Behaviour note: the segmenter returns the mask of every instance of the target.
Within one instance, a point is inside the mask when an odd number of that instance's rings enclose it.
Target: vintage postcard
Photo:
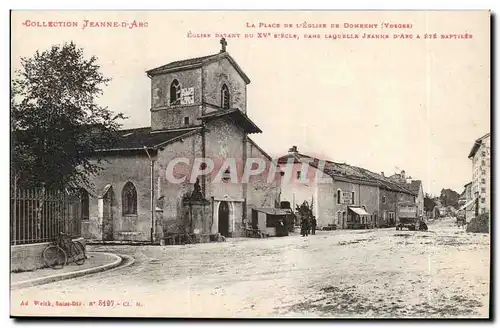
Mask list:
[[[11,316],[213,318],[483,318],[490,318],[490,232],[491,184],[490,85],[491,11],[11,11],[11,53],[10,266]]]

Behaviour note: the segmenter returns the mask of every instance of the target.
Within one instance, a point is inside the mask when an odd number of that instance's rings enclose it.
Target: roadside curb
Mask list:
[[[122,260],[118,266],[111,268],[107,269],[106,272],[110,272],[128,267],[135,263],[135,258],[131,256],[127,255],[119,254],[121,255],[117,255],[122,258]]]
[[[60,274],[53,275],[15,283],[11,284],[11,290],[21,289],[23,288],[46,284],[62,280],[70,279],[91,274],[109,270],[118,267],[122,263],[123,259],[122,257],[112,253],[98,252],[87,252],[90,253],[96,253],[105,254],[115,258],[114,262],[95,267],[77,271]]]

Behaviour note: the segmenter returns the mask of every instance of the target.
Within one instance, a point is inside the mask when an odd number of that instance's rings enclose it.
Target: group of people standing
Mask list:
[[[301,219],[301,235],[303,236],[307,236],[310,234],[315,235],[316,228],[317,224],[316,218],[314,216],[312,217],[306,217]]]

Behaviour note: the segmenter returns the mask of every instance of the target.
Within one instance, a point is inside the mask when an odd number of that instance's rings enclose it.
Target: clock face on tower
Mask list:
[[[188,88],[186,88],[181,90],[181,104],[184,105],[190,105],[194,104],[194,88],[192,87]]]

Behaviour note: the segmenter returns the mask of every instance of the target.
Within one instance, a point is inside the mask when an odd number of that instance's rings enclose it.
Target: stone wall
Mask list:
[[[156,178],[157,176],[156,198],[162,198],[162,203],[156,206],[161,207],[162,213],[161,224],[164,234],[177,233],[183,232],[185,228],[185,223],[182,219],[183,207],[182,200],[185,194],[190,194],[193,190],[194,182],[191,182],[191,173],[195,157],[202,157],[202,139],[200,134],[194,134],[167,146],[158,152],[156,167],[157,171]],[[169,162],[179,158],[185,158],[189,160],[189,164],[178,164],[175,166],[174,177],[177,179],[184,179],[184,181],[179,183],[167,180],[166,172]]]
[[[132,153],[108,154],[102,164],[105,168],[96,175],[90,178],[93,185],[92,189],[88,191],[90,196],[89,203],[89,220],[82,223],[82,233],[84,238],[102,240],[105,233],[112,233],[112,240],[130,240],[145,241],[150,240],[151,230],[150,183],[150,161],[145,152],[138,152]],[[136,189],[137,195],[137,214],[131,215],[122,215],[122,192],[123,188],[127,182],[133,183]],[[99,199],[105,191],[107,185],[111,185],[113,192],[113,197],[111,201],[111,218],[113,223],[111,231],[103,231],[104,223],[101,216],[103,209],[100,210]]]
[[[202,72],[200,67],[195,69],[186,70],[162,74],[151,77],[151,126],[153,130],[158,130],[178,128],[184,125],[184,117],[189,117],[190,125],[198,125],[201,123],[196,119],[201,115],[200,106],[202,103]],[[178,80],[181,89],[193,88],[193,98],[192,103],[174,105],[170,104],[170,88],[171,84],[174,79]]]
[[[222,85],[226,84],[229,89],[230,95],[230,108],[237,108],[246,114],[247,107],[246,94],[246,83],[230,62],[225,58],[211,63],[203,67],[203,101],[214,105],[221,106],[221,93]]]
[[[251,215],[252,208],[258,208],[273,207],[280,202],[281,177],[278,168],[273,175],[273,171],[272,166],[276,165],[252,140],[247,139],[246,146],[247,160],[252,158],[264,160],[266,164],[266,168],[263,173],[250,177],[247,185],[246,196],[247,200],[246,205],[246,221],[250,227],[251,223]],[[270,174],[272,177],[268,178]]]
[[[206,178],[206,197],[222,198],[227,195],[237,199],[244,199],[242,183],[239,183],[242,173],[243,167],[243,140],[245,135],[242,130],[229,120],[225,118],[221,118],[207,123],[207,131],[205,137],[206,144],[205,153],[207,158],[211,158],[215,164],[215,171]],[[230,170],[237,178],[236,183],[230,181],[226,182],[222,181],[219,182],[215,179],[225,161],[230,158],[235,159],[236,171]]]

